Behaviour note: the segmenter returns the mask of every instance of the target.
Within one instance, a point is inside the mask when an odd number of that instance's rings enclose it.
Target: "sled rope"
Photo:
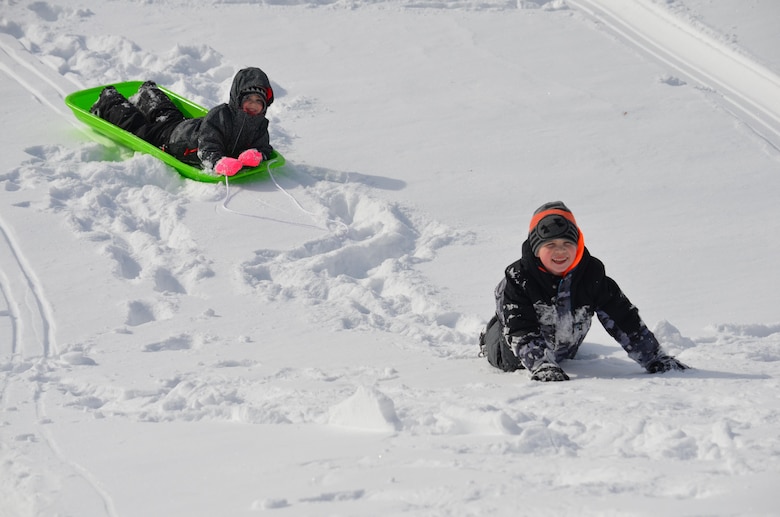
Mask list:
[[[292,201],[295,206],[302,212],[306,214],[316,221],[318,215],[308,210],[291,194],[278,183],[272,171],[271,164],[275,162],[276,158],[267,162],[266,163],[267,172],[276,188]],[[226,189],[225,196],[222,203],[222,206],[226,211],[240,215],[247,215],[231,209],[227,206],[230,196],[228,176],[224,176]],[[347,225],[341,221],[329,218],[326,218],[326,223],[331,223],[339,226],[344,230],[345,234],[349,229]]]

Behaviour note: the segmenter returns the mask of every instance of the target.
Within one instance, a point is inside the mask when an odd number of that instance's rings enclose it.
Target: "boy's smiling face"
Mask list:
[[[566,239],[553,239],[543,243],[536,254],[544,267],[548,272],[557,276],[561,276],[573,263],[576,257],[577,248],[576,244]]]
[[[253,116],[264,114],[266,107],[265,101],[261,95],[255,93],[244,96],[242,100],[242,110],[248,114]]]

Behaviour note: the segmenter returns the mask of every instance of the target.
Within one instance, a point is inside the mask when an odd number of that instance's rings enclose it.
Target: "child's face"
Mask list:
[[[571,266],[576,257],[577,245],[569,240],[563,239],[554,239],[544,243],[538,250],[538,257],[547,271],[555,275],[560,276]]]
[[[258,94],[249,94],[244,97],[242,101],[242,110],[248,114],[254,116],[263,114],[265,111],[266,105],[263,98]]]

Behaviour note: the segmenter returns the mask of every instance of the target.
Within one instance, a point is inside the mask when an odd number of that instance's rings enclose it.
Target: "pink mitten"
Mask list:
[[[232,176],[236,174],[242,167],[242,162],[238,159],[227,157],[222,157],[216,164],[214,170],[219,174],[227,176]]]
[[[244,151],[238,156],[238,160],[245,166],[254,167],[258,165],[262,162],[263,158],[262,153],[255,149],[249,149]]]

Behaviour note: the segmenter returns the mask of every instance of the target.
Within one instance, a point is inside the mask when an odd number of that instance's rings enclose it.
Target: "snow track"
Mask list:
[[[7,344],[3,351],[3,355],[25,359],[40,357],[47,358],[56,347],[51,312],[42,287],[2,220],[0,220],[0,264],[5,265],[0,272],[0,291],[8,308],[6,314],[11,320],[11,338],[2,342]]]
[[[55,113],[64,117],[73,122],[76,127],[80,127],[74,120],[63,101],[66,95],[72,91],[79,89],[79,85],[75,85],[60,75],[55,73],[43,63],[36,58],[15,39],[8,34],[0,33],[0,70],[31,92],[39,102],[47,106]]]
[[[724,106],[776,149],[780,151],[780,77],[727,45],[690,26],[682,19],[651,0],[626,1],[622,0],[568,0],[571,5],[585,12],[626,42],[672,68],[689,79],[717,92],[722,97]]]
[[[55,347],[55,342],[51,312],[42,287],[38,281],[34,271],[28,263],[10,228],[0,218],[0,264],[4,265],[0,273],[0,292],[7,309],[1,313],[8,318],[8,331],[2,342],[2,350],[3,358],[11,359],[15,357],[26,359],[37,357],[47,358]],[[46,72],[46,67],[22,47],[19,42],[7,34],[0,33],[0,70],[27,89],[42,103],[61,115],[66,115],[60,108],[52,104],[51,98],[64,98],[64,91],[55,83],[45,77],[53,75],[51,71]]]
[[[27,358],[38,356],[48,357],[55,342],[50,309],[34,272],[27,262],[11,231],[0,218],[0,262],[4,267],[0,271],[0,292],[7,309],[3,314],[10,320],[10,336],[2,341],[3,345],[2,354],[9,359],[16,356]],[[22,47],[19,42],[8,34],[0,33],[0,70],[33,93],[40,102],[48,104],[54,111],[64,115],[59,108],[51,104],[49,92],[43,89],[53,89],[54,97],[64,98],[64,93],[44,77],[52,72],[45,73],[45,66]]]
[[[26,257],[11,225],[0,217],[0,409],[4,419],[0,427],[0,494],[2,515],[33,515],[58,514],[71,508],[90,508],[90,515],[117,516],[111,497],[88,471],[62,453],[54,435],[46,426],[51,422],[46,415],[44,394],[56,378],[56,363],[60,352],[57,345],[54,314],[34,267]],[[80,129],[62,101],[69,91],[75,90],[76,86],[44,64],[8,34],[0,33],[0,71],[29,91],[36,100]],[[16,443],[12,449],[4,445]]]

